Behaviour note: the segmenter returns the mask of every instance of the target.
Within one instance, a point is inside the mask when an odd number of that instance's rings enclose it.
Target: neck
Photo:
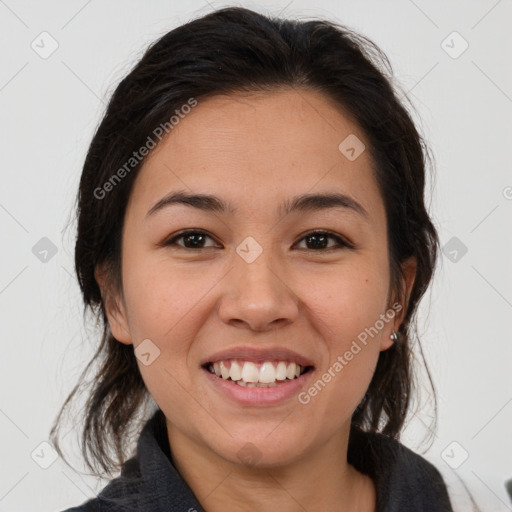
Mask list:
[[[374,512],[376,495],[374,483],[368,476],[364,475],[347,463],[348,434],[349,428],[339,432],[320,448],[312,449],[300,459],[291,464],[268,468],[249,467],[234,463],[222,458],[203,445],[199,444],[167,423],[167,428],[173,463],[207,512],[245,512],[276,509],[282,512],[295,512],[307,510],[335,510],[339,512]]]

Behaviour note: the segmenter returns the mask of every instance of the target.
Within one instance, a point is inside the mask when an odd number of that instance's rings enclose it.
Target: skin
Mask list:
[[[385,208],[373,174],[369,150],[350,162],[337,147],[349,134],[354,134],[369,147],[362,129],[320,92],[284,89],[270,93],[218,96],[201,101],[151,153],[137,177],[126,212],[122,248],[122,292],[107,294],[107,311],[112,333],[119,342],[137,346],[148,338],[160,349],[160,354],[148,367],[137,361],[148,391],[165,414],[173,461],[207,512],[279,509],[285,512],[309,510],[368,511],[375,510],[375,488],[372,480],[347,463],[346,456],[351,416],[369,386],[380,352],[391,347],[390,333],[400,325],[403,309],[305,406],[295,397],[268,407],[243,407],[218,393],[200,367],[201,359],[220,350],[240,345],[287,347],[313,360],[315,368],[309,387],[344,353],[363,330],[373,325],[396,299],[391,297]],[[366,217],[346,207],[281,215],[276,208],[282,201],[301,194],[338,191],[351,197],[367,211]],[[238,214],[205,212],[186,205],[171,205],[147,217],[147,213],[165,194],[178,189],[189,192],[214,194],[233,204]],[[321,229],[331,231],[350,241],[356,248],[338,247],[335,239],[328,239],[330,252],[303,238],[308,232]],[[194,228],[208,233],[200,249],[186,248],[187,239],[179,239],[174,246],[159,246],[177,232]],[[250,265],[236,253],[237,246],[250,235],[264,250]],[[248,441],[256,446],[261,459],[255,465],[243,464],[237,454]],[[415,265],[413,259],[404,264],[406,299],[414,282]],[[107,290],[107,279],[99,270],[96,275],[102,290]]]

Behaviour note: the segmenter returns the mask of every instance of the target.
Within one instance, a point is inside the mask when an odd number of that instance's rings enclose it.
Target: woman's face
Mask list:
[[[148,157],[135,182],[126,213],[122,247],[123,296],[118,298],[118,311],[109,308],[109,319],[115,339],[135,346],[139,367],[149,392],[167,417],[168,428],[199,446],[233,462],[250,461],[270,465],[287,463],[315,452],[343,431],[347,434],[351,416],[369,386],[380,351],[391,347],[390,333],[399,325],[400,315],[392,308],[385,210],[373,173],[367,142],[362,131],[321,94],[308,91],[283,90],[272,94],[219,96],[202,101],[186,115]],[[160,202],[178,192],[187,195],[209,195],[215,199]],[[292,362],[311,368],[298,378],[284,380],[284,371],[294,373]],[[245,380],[279,381],[270,387],[235,384],[241,373]],[[208,363],[218,363],[219,377],[207,370]],[[185,229],[194,233],[178,237]],[[318,196],[307,201],[303,196]]]

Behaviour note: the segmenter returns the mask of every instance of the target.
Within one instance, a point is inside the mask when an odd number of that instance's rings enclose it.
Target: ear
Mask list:
[[[409,299],[415,280],[417,268],[417,262],[414,257],[410,257],[401,264],[402,272],[401,293],[399,298],[394,300],[388,307],[389,313],[394,312],[393,318],[388,322],[384,331],[384,335],[381,341],[381,350],[386,350],[392,346],[393,342],[390,337],[391,333],[399,328],[405,316],[408,307]]]
[[[128,345],[133,343],[128,324],[125,304],[120,294],[114,291],[108,278],[107,273],[96,267],[94,274],[100,290],[111,332],[115,339],[120,342]]]

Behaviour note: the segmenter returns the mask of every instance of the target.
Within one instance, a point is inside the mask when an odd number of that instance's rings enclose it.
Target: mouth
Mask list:
[[[294,361],[284,360],[268,360],[261,362],[238,359],[222,359],[203,363],[202,368],[218,378],[228,383],[242,387],[253,388],[269,388],[286,385],[313,371],[314,367],[311,365],[301,365]]]
[[[205,357],[199,364],[201,370],[209,385],[205,390],[208,394],[211,391],[231,403],[244,407],[279,407],[293,404],[293,400],[314,376],[315,367],[312,360],[302,354],[284,347],[274,346],[259,347],[249,346],[238,346],[229,348]]]

